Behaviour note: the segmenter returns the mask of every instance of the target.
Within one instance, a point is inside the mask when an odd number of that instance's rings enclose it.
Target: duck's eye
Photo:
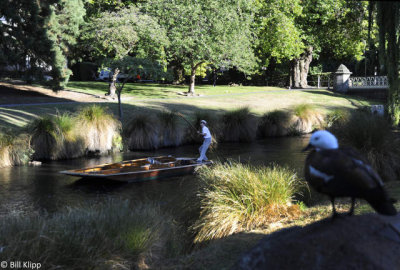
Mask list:
[[[315,141],[318,141],[319,139],[319,137],[317,137],[316,136]]]

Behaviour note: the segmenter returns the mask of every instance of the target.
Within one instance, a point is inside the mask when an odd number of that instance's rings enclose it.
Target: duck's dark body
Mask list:
[[[361,198],[366,200],[378,213],[388,215],[394,215],[397,213],[392,201],[388,196],[383,186],[383,183],[379,175],[372,169],[371,165],[356,152],[352,149],[348,148],[338,148],[340,149],[322,150],[318,151],[314,150],[310,152],[306,160],[305,167],[305,177],[309,184],[319,192],[323,193],[331,197],[333,207],[334,215],[336,214],[334,206],[334,198],[339,197],[352,197],[352,208],[349,214],[352,214],[355,198]]]

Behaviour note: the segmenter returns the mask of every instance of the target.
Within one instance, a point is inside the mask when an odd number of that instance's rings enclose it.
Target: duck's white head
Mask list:
[[[324,130],[320,130],[315,132],[314,132],[311,137],[308,145],[304,150],[304,151],[309,149],[310,148],[314,148],[317,150],[322,150],[335,149],[339,148],[337,139],[333,134],[328,131]]]

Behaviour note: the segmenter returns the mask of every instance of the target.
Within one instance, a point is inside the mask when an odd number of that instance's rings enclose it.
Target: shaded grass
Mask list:
[[[368,112],[360,111],[356,111],[333,124],[330,129],[339,139],[341,144],[353,146],[366,157],[384,180],[400,180],[400,163],[398,162],[400,159],[400,139],[393,134],[390,124],[385,118],[374,115]]]
[[[254,141],[256,137],[257,125],[257,120],[254,114],[250,112],[249,107],[245,107],[226,112],[222,115],[223,131],[223,140],[231,142],[249,142]]]
[[[175,111],[162,111],[157,114],[159,126],[160,144],[161,147],[178,146],[182,144],[184,137],[184,131],[181,126],[179,122],[180,118]]]
[[[157,205],[149,203],[139,203],[131,204],[127,201],[117,200],[110,200],[99,205],[77,209],[69,209],[65,212],[49,216],[38,216],[34,217],[20,216],[11,216],[4,218],[0,221],[0,239],[3,249],[0,255],[1,260],[12,261],[15,257],[25,261],[39,262],[44,266],[49,269],[148,269],[150,265],[169,256],[174,256],[181,252],[178,228],[169,215],[161,211]]]
[[[132,118],[125,127],[125,131],[124,131],[127,142],[128,148],[130,150],[134,150],[157,149],[160,144],[159,129],[157,128],[157,124],[155,118],[147,114],[136,114]]]
[[[204,167],[199,170],[199,176],[204,185],[204,189],[200,191],[201,205],[201,211],[199,220],[193,225],[193,229],[197,232],[195,239],[196,242],[200,242],[223,237],[242,231],[263,227],[270,223],[290,217],[292,218],[300,214],[300,210],[298,205],[292,205],[294,195],[299,192],[303,185],[294,171],[274,165],[270,167],[254,167],[250,165],[245,165],[235,162],[228,163],[217,163],[212,168]]]
[[[285,136],[289,134],[291,130],[291,127],[293,123],[293,116],[290,111],[277,110],[270,112],[266,113],[261,117],[260,122],[258,129],[258,136],[262,138],[268,137],[281,136]]]

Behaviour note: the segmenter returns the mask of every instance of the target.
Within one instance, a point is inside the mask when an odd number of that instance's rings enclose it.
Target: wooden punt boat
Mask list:
[[[193,173],[196,167],[213,164],[210,161],[199,163],[193,158],[177,158],[170,156],[160,156],[162,157],[145,158],[125,161],[117,163],[102,164],[92,167],[80,169],[60,171],[63,174],[85,178],[100,178],[104,179],[128,182],[139,182],[143,181],[188,174]]]

